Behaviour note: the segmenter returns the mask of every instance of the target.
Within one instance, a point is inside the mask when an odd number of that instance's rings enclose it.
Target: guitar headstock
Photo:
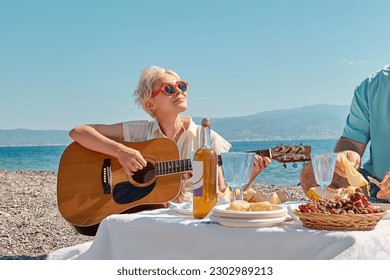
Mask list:
[[[280,145],[269,149],[256,151],[252,151],[262,156],[266,156],[272,159],[284,164],[292,162],[292,163],[310,161],[311,159],[310,155],[311,151],[311,146],[295,145]]]
[[[311,159],[310,155],[311,151],[311,146],[306,146],[298,145],[300,146],[293,145],[283,146],[285,145],[280,145],[270,149],[271,156],[271,160],[272,159],[276,160],[281,163],[296,162],[301,162],[310,161]]]

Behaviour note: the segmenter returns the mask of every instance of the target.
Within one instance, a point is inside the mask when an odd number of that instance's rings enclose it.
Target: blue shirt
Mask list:
[[[370,158],[362,167],[374,176],[382,179],[385,173],[390,171],[390,65],[386,65],[383,69],[375,73],[364,80],[361,84],[356,87],[350,109],[342,135],[343,136],[362,143],[367,144],[371,141],[370,146]]]

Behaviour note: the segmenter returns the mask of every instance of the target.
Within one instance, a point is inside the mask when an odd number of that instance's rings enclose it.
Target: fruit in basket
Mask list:
[[[342,215],[361,214],[371,214],[376,213],[385,212],[386,210],[376,206],[372,206],[366,197],[362,192],[360,188],[355,188],[353,194],[350,189],[346,190],[346,195],[337,196],[333,199],[329,199],[325,200],[321,199],[312,200],[304,204],[302,204],[298,207],[299,213],[313,213],[336,214]]]

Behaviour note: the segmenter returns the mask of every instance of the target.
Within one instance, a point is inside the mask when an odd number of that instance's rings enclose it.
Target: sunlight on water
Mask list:
[[[57,171],[60,158],[66,146],[31,146],[25,147],[0,147],[0,169],[11,170],[22,170],[45,171]]]

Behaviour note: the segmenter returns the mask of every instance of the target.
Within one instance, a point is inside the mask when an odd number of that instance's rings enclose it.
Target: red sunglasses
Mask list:
[[[176,81],[175,84],[171,83],[164,83],[161,87],[161,88],[157,90],[152,93],[151,97],[154,97],[160,93],[163,92],[167,95],[171,95],[175,93],[177,88],[184,92],[187,90],[188,84],[187,82],[180,80],[178,81]]]

